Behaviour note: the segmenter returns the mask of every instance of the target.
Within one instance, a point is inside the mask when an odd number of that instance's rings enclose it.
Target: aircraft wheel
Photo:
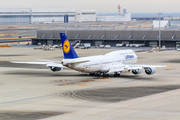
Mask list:
[[[109,74],[103,74],[103,77],[109,77]]]
[[[114,77],[119,77],[121,75],[119,74],[114,74]]]
[[[103,74],[103,77],[107,77],[107,75],[105,74]]]
[[[99,77],[101,75],[99,73],[95,73],[94,75],[95,77]]]
[[[94,76],[96,74],[94,73],[89,73],[89,76]]]

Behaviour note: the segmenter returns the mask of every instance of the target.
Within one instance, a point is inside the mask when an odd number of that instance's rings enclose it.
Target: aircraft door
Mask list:
[[[83,70],[84,71],[88,70],[87,69],[87,65],[84,65]]]

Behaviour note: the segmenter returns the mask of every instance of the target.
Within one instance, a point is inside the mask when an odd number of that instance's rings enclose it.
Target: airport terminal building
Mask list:
[[[141,30],[135,29],[137,30],[125,29],[127,30],[121,29],[107,30],[103,29],[96,30],[94,29],[90,30],[86,29],[82,30],[69,29],[68,31],[67,29],[67,35],[70,41],[73,42],[74,40],[78,40],[82,43],[89,43],[93,46],[98,45],[106,45],[117,46],[115,45],[119,43],[122,44],[143,44],[146,46],[158,46],[159,44],[159,31],[157,30]],[[37,38],[32,39],[32,43],[33,45],[37,45],[39,43],[48,45],[61,44],[59,33],[64,32],[66,32],[64,30],[60,29],[43,29],[41,30],[37,30]],[[161,33],[161,44],[162,46],[171,47],[175,47],[178,42],[179,44],[180,40],[180,31],[175,29],[173,30],[162,30]]]

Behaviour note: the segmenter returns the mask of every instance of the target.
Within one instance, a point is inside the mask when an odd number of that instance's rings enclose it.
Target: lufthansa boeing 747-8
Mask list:
[[[79,57],[76,53],[69,41],[65,33],[60,33],[61,41],[63,47],[64,59],[61,61],[52,61],[46,60],[42,62],[14,62],[12,63],[17,63],[36,64],[44,64],[47,66],[54,72],[62,70],[65,68],[69,68],[80,72],[87,73],[92,76],[98,76],[102,75],[104,77],[110,76],[108,75],[113,72],[115,77],[121,76],[120,75],[124,70],[132,72],[134,74],[140,74],[144,68],[146,74],[151,75],[155,73],[156,71],[156,67],[165,67],[167,66],[149,65],[144,65],[134,64],[137,62],[138,58],[136,54],[135,54],[133,50],[123,50],[115,51],[108,53],[104,55],[93,56],[85,57]]]

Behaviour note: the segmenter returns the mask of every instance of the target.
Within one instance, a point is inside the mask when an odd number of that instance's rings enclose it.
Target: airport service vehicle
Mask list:
[[[99,48],[104,48],[106,46],[104,45],[99,45]]]
[[[176,47],[177,51],[180,51],[180,42],[176,42]]]
[[[127,71],[131,72],[136,75],[136,74],[140,74],[144,68],[146,74],[149,75],[151,75],[155,73],[156,71],[156,67],[165,67],[167,66],[151,65],[144,65],[134,64],[136,63],[138,59],[137,55],[132,51],[134,50],[123,50],[115,51],[102,55],[93,56],[83,57],[79,57],[70,43],[65,33],[60,33],[61,40],[63,48],[64,59],[61,61],[54,61],[44,60],[44,62],[15,62],[13,63],[18,63],[37,64],[44,64],[50,68],[53,72],[59,71],[65,68],[69,68],[80,72],[87,73],[92,76],[98,76],[103,75],[101,76],[106,77],[113,73],[114,75],[114,77],[118,77],[123,71]]]
[[[180,45],[177,45],[176,49],[178,50],[176,51],[180,51]]]
[[[105,48],[109,48],[110,50],[111,46],[109,45],[105,45],[104,49]]]
[[[85,43],[83,44],[85,49],[87,49],[91,47],[91,44],[89,43]]]
[[[116,44],[116,47],[123,47],[125,45],[123,44]]]
[[[60,45],[53,45],[54,48],[60,48]]]
[[[91,47],[91,44],[89,43],[85,43],[81,45],[79,45],[80,50],[81,49],[87,49]]]

